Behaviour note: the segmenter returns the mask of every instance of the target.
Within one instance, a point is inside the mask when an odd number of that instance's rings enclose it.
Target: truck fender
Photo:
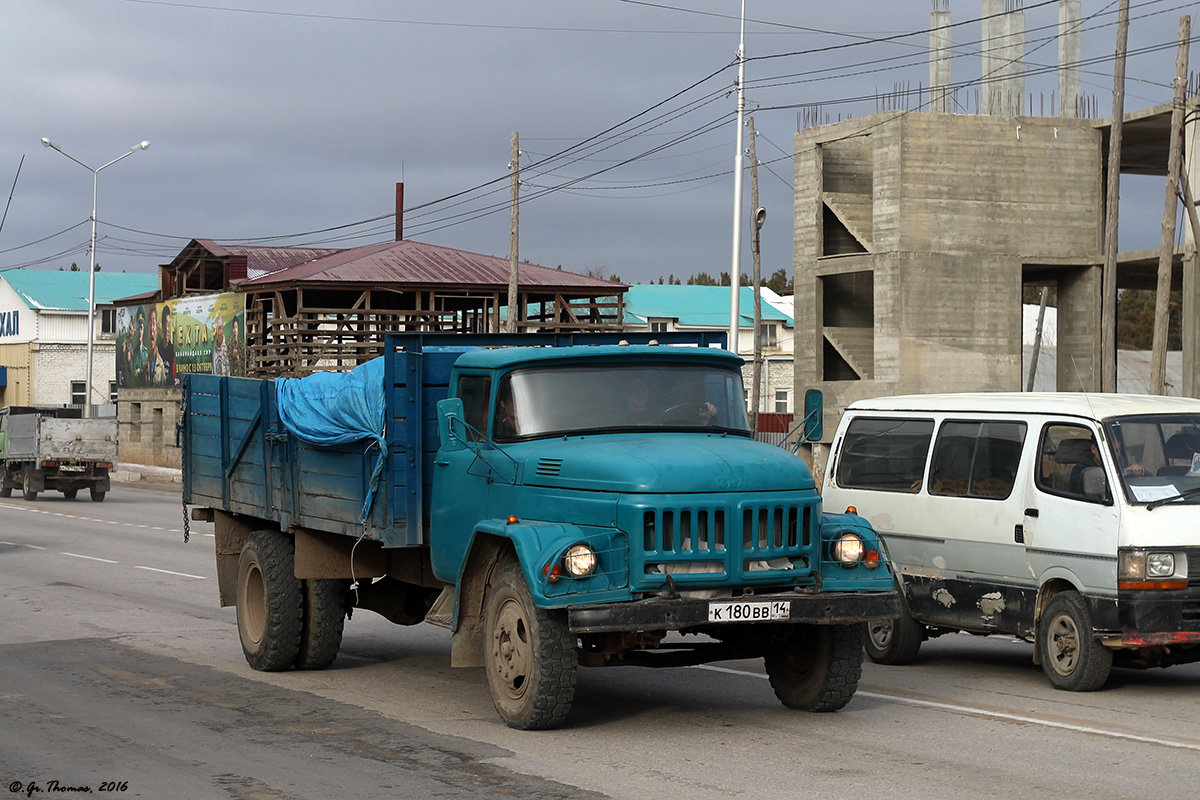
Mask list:
[[[582,530],[573,525],[517,523],[509,524],[504,519],[491,519],[478,522],[473,532],[455,590],[455,601],[451,624],[452,636],[451,667],[484,666],[484,606],[488,589],[497,570],[513,561],[520,563],[535,602],[545,599],[541,589],[541,564],[548,545],[564,542],[563,547],[585,538]]]

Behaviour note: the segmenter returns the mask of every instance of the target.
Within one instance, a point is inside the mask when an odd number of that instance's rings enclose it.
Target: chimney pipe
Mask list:
[[[404,182],[397,182],[395,185],[395,241],[399,242],[403,240],[403,222],[404,200]]]

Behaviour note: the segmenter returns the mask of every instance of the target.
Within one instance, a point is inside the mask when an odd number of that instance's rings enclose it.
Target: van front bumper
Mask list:
[[[849,624],[878,619],[892,619],[899,616],[901,609],[897,591],[877,592],[828,592],[816,594],[784,593],[707,599],[683,597],[670,598],[658,597],[639,601],[594,605],[573,606],[568,609],[569,631],[576,633],[671,630],[750,624]],[[710,619],[710,605],[736,602],[769,603],[783,601],[791,603],[787,619],[773,619],[766,622],[744,621],[715,622]]]
[[[1195,643],[1200,642],[1200,586],[1190,586],[1183,590],[1155,590],[1119,591],[1117,609],[1119,627],[1122,632],[1122,643],[1128,645],[1153,645]]]

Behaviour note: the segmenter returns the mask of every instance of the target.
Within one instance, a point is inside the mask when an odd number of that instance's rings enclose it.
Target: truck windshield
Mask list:
[[[494,437],[499,441],[578,433],[656,430],[750,433],[739,372],[708,365],[682,365],[675,363],[647,363],[642,365],[553,367],[518,370],[504,377],[499,386]]]
[[[1127,500],[1135,505],[1161,502],[1200,503],[1200,493],[1185,494],[1200,487],[1200,414],[1174,414],[1126,417],[1109,421],[1105,426],[1109,448],[1120,473]]]

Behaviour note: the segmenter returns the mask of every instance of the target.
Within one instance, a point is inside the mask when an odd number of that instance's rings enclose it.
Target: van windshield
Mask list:
[[[656,430],[750,433],[739,371],[706,365],[648,363],[634,366],[595,365],[522,369],[505,376],[498,387],[495,438],[500,441],[589,432],[612,432]]]
[[[1126,497],[1132,504],[1145,504],[1161,502],[1200,503],[1200,492],[1188,494],[1190,490],[1200,488],[1200,414],[1172,414],[1168,415],[1149,415],[1118,418],[1105,423],[1106,437],[1113,459],[1119,470]]]

